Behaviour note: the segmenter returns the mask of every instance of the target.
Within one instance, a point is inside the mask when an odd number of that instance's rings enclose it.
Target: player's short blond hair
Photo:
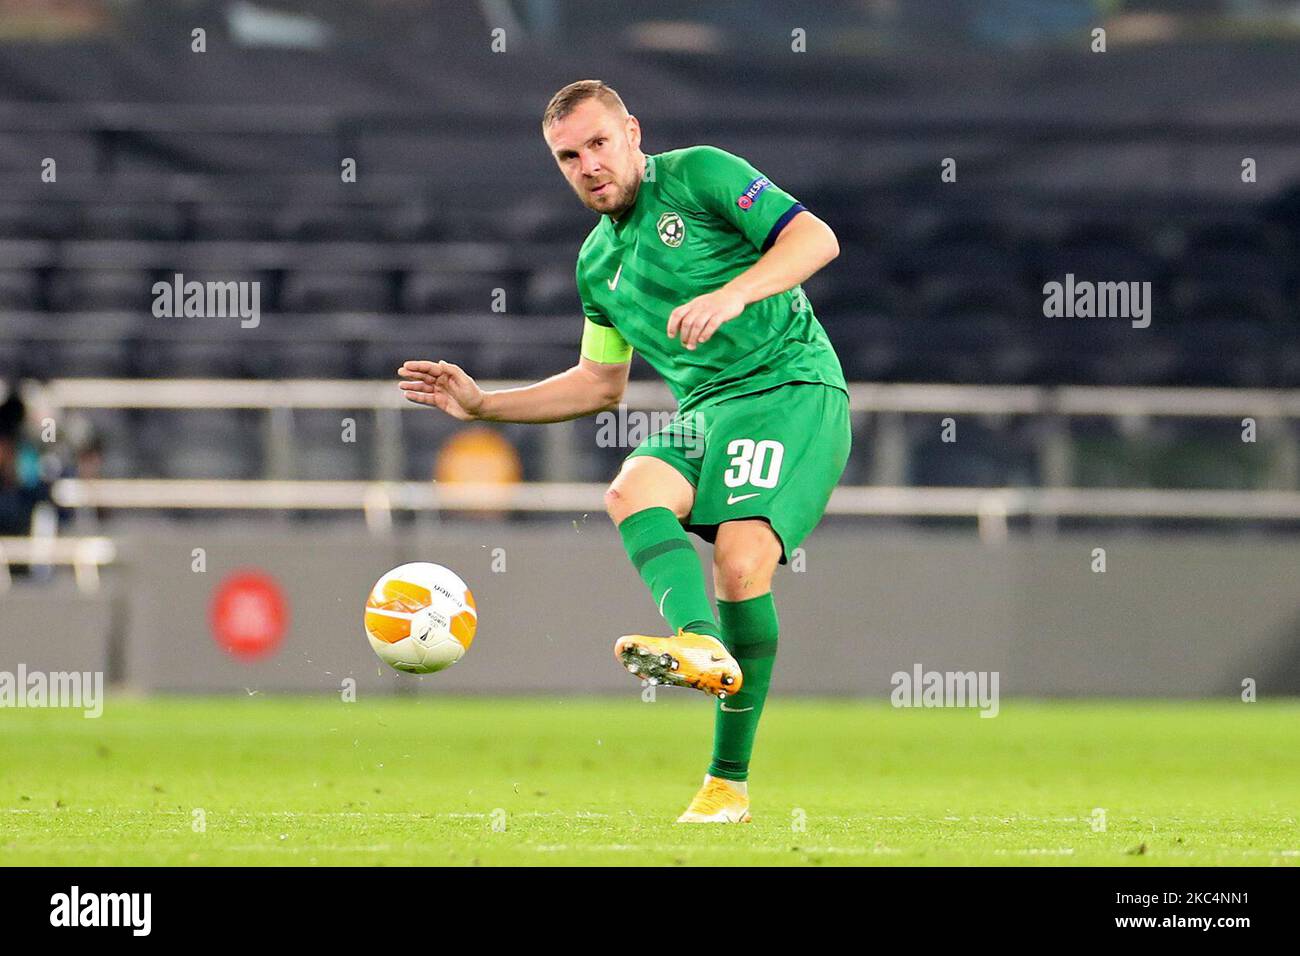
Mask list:
[[[628,112],[618,92],[602,81],[589,79],[574,82],[567,85],[554,94],[544,112],[542,120],[543,131],[569,115],[578,105],[587,100],[595,98],[626,116]]]

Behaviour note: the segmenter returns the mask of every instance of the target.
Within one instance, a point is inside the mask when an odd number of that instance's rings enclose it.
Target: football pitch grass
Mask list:
[[[641,703],[632,687],[628,698],[377,698],[355,702],[285,697],[109,699],[99,720],[66,710],[0,710],[0,865],[1033,865],[1296,865],[1300,859],[1300,702],[1006,702],[993,720],[970,710],[898,710],[878,701],[772,699],[765,717],[751,779],[755,823],[745,826],[686,827],[673,824],[700,781],[709,753],[712,705],[683,691],[660,692],[657,703]]]

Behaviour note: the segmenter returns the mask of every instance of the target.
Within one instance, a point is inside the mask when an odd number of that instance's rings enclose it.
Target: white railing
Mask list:
[[[362,510],[373,530],[387,530],[394,512],[522,511],[603,513],[604,483],[541,482],[505,485],[480,483],[111,479],[90,481],[65,479],[54,484],[53,497],[58,506],[129,509],[228,510]],[[833,492],[826,514],[884,517],[976,517],[986,537],[1005,536],[1007,519],[1019,517],[1062,517],[1234,520],[1300,520],[1300,491],[1186,491],[1143,489],[911,488],[907,487],[841,486]]]
[[[1125,419],[1167,417],[1252,417],[1260,421],[1300,420],[1300,390],[857,384],[850,385],[852,412],[877,416],[877,459],[889,462],[873,474],[874,484],[839,487],[830,501],[828,514],[901,517],[936,516],[975,518],[989,538],[1005,534],[1008,520],[1015,518],[1125,518],[1290,521],[1300,519],[1295,429],[1284,430],[1282,468],[1267,491],[1127,489],[1089,489],[1066,487],[1064,423],[1072,416],[1111,416]],[[390,526],[393,512],[489,511],[600,512],[604,484],[553,480],[515,485],[450,485],[387,479],[400,474],[401,428],[395,424],[398,411],[418,408],[402,399],[394,381],[307,380],[245,381],[210,379],[164,380],[62,379],[43,384],[25,383],[25,394],[39,408],[51,410],[110,408],[183,409],[262,409],[269,414],[268,442],[291,442],[293,409],[373,409],[380,437],[376,481],[217,480],[61,480],[53,487],[55,503],[70,508],[259,510],[358,510],[377,531]],[[1042,416],[1054,425],[1043,430],[1046,468],[1041,488],[902,487],[901,477],[901,417],[908,414]],[[670,392],[659,382],[631,382],[623,401],[632,411],[672,408]],[[521,382],[491,381],[484,387],[510,387]],[[576,431],[550,433],[572,442]],[[560,460],[573,449],[558,446]]]
[[[1007,386],[851,383],[850,406],[853,413],[921,413],[1092,416],[1211,417],[1300,418],[1300,390],[1227,389],[1085,386]],[[114,379],[56,379],[44,384],[28,383],[24,392],[54,408],[251,409],[416,409],[400,396],[395,379],[379,381],[336,380]],[[630,382],[623,403],[631,410],[658,410],[674,407],[668,388],[657,382]],[[498,380],[481,382],[485,389],[525,386],[526,381]]]
[[[55,537],[51,535],[33,535],[29,537],[0,536],[0,595],[11,587],[10,568],[15,565],[27,565],[36,567],[69,566],[73,568],[77,585],[82,592],[93,592],[99,588],[99,567],[114,563],[117,559],[117,547],[111,539],[97,536],[81,537]]]

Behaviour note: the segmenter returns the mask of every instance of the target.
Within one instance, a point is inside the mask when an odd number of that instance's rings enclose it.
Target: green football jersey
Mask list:
[[[648,156],[645,176],[633,206],[617,223],[606,214],[588,236],[578,255],[576,275],[585,315],[604,360],[618,360],[634,349],[662,376],[679,403],[679,411],[788,383],[817,382],[847,390],[839,359],[800,286],[754,303],[692,351],[665,334],[670,311],[699,295],[713,291],[752,266],[775,240],[782,228],[805,207],[742,159],[712,146],[696,146]]]

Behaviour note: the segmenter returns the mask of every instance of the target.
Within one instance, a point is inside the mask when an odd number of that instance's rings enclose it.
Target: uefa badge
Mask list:
[[[736,204],[743,211],[747,211],[753,206],[758,195],[771,185],[771,181],[765,176],[761,176],[751,181],[742,195],[737,198]]]
[[[658,236],[665,245],[674,248],[679,247],[684,239],[685,227],[684,222],[679,214],[675,212],[666,212],[659,219],[657,225]]]

